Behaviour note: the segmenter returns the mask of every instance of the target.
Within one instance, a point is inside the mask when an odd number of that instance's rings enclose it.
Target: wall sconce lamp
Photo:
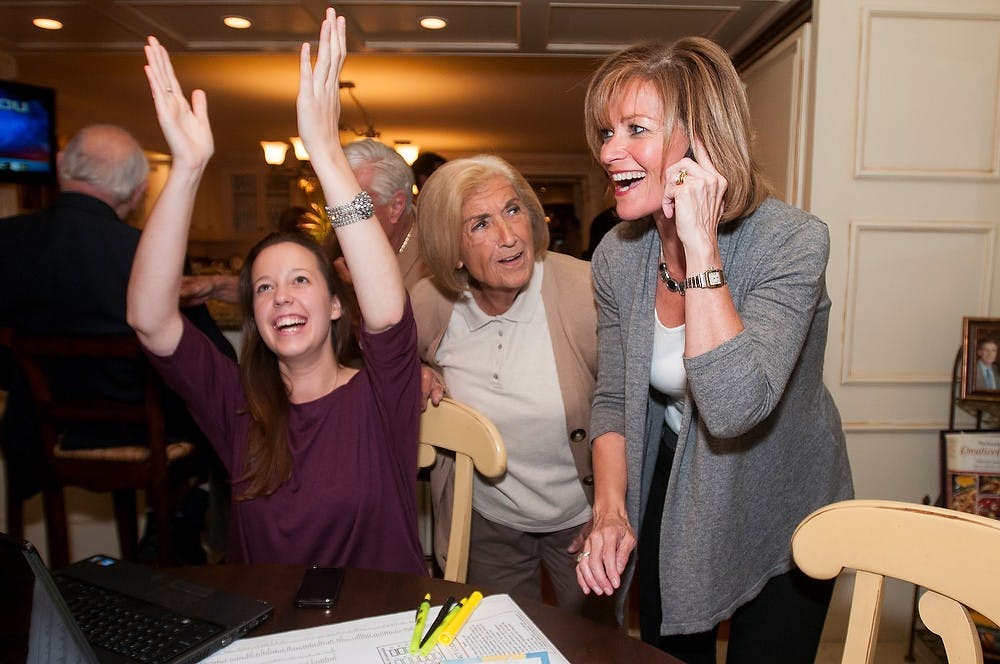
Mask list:
[[[264,158],[266,163],[273,166],[282,165],[285,161],[286,156],[289,144],[283,141],[261,141],[260,144],[264,152]],[[304,146],[300,137],[296,136],[289,139],[294,152],[295,159],[301,162],[308,162],[310,158],[308,153]]]
[[[280,165],[284,163],[289,144],[282,141],[259,141],[263,150],[265,162],[270,165],[275,166]]]
[[[309,154],[305,148],[301,138],[297,136],[294,136],[289,139],[292,145],[296,159],[301,162],[310,160]]]
[[[401,155],[408,165],[412,165],[418,156],[420,148],[419,145],[414,144],[407,140],[398,140],[394,142],[394,148],[397,153]]]

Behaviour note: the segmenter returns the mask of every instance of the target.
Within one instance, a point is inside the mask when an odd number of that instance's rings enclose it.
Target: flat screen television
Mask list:
[[[54,89],[17,82],[0,80],[0,182],[36,184],[56,184],[56,159],[57,149],[55,126],[55,93]]]

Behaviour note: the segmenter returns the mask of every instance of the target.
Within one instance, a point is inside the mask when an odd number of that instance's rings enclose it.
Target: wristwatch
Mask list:
[[[722,270],[718,268],[708,268],[705,272],[685,278],[684,285],[684,289],[697,288],[719,288],[727,283],[725,276]]]
[[[366,191],[361,191],[352,201],[335,207],[325,206],[325,210],[330,221],[332,227],[337,228],[369,219],[374,215],[374,205],[371,197]]]

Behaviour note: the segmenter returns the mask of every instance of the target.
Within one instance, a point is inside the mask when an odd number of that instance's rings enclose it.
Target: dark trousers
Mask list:
[[[769,580],[758,596],[738,609],[731,617],[727,653],[727,664],[813,663],[815,657],[835,581],[812,579],[796,569]],[[666,428],[657,457],[649,499],[641,525],[637,548],[637,574],[641,636],[644,641],[690,664],[715,664],[718,625],[705,633],[660,636],[659,628],[662,617],[659,570],[660,527],[665,495],[676,444],[676,435]]]

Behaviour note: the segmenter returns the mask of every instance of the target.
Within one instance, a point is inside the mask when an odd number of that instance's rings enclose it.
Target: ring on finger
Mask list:
[[[685,179],[688,175],[688,171],[686,168],[682,168],[678,173],[674,184],[678,186],[684,184]]]
[[[582,561],[584,558],[590,557],[591,553],[590,551],[584,551],[579,554],[576,558],[576,562],[578,563]]]

